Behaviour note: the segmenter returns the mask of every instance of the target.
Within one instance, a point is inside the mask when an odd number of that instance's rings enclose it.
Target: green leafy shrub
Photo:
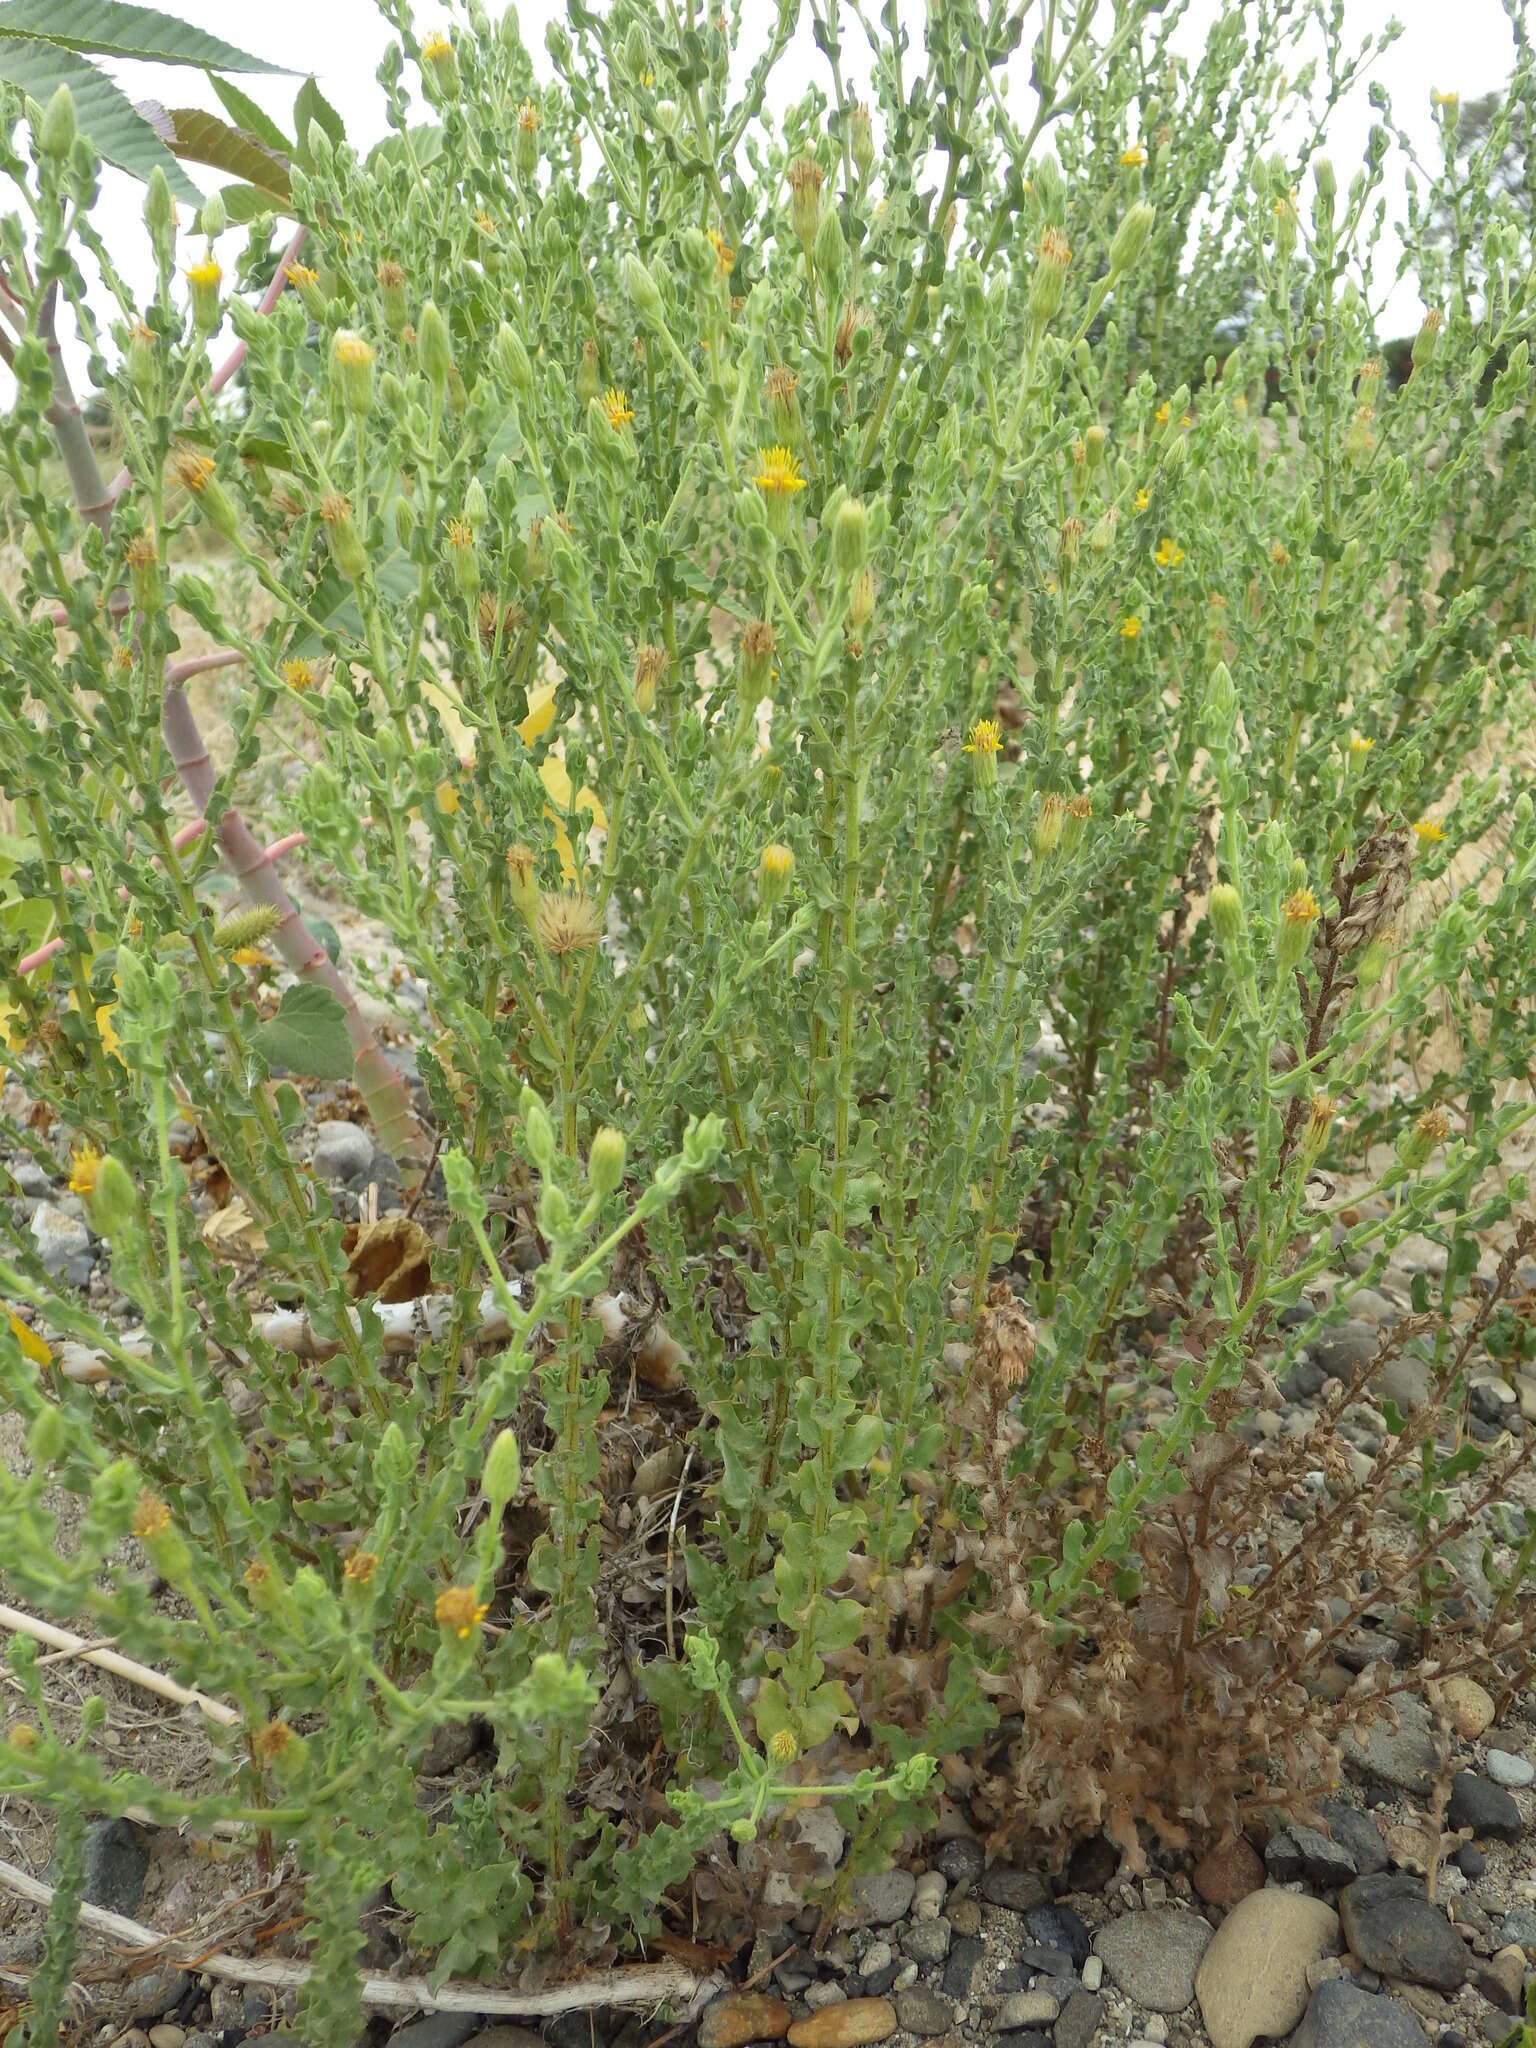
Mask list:
[[[1531,679],[1530,193],[1492,178],[1499,128],[1467,159],[1447,101],[1439,182],[1410,225],[1428,307],[1404,385],[1383,377],[1372,309],[1390,130],[1345,182],[1319,151],[1267,153],[1281,107],[1309,94],[1324,116],[1367,67],[1329,30],[1320,64],[1289,83],[1291,8],[1230,8],[1190,63],[1153,7],[1052,9],[1032,55],[1040,104],[1022,131],[1003,91],[1022,19],[955,0],[929,9],[926,50],[835,5],[815,12],[828,83],[787,108],[772,98],[795,7],[743,76],[730,20],[573,4],[541,84],[511,14],[420,40],[403,7],[381,75],[393,133],[364,157],[315,118],[288,176],[305,241],[276,267],[264,215],[229,281],[148,191],[159,286],[136,307],[89,226],[95,158],[12,105],[6,256],[18,394],[0,439],[21,583],[0,617],[0,788],[16,809],[5,858],[7,1143],[47,1164],[66,1135],[116,1295],[88,1302],[45,1271],[23,1226],[1,1268],[0,1370],[34,1458],[0,1493],[8,1583],[238,1708],[221,1790],[189,1801],[60,1739],[23,1643],[33,1718],[0,1778],[46,1802],[224,1819],[290,1836],[311,1882],[311,2039],[352,2025],[359,1902],[386,1879],[440,1974],[488,1969],[518,1948],[644,1928],[721,1827],[747,1842],[795,1795],[834,1798],[866,1868],[923,1818],[936,1761],[1006,1840],[1109,1823],[1127,1852],[1225,1823],[1409,1678],[1378,1665],[1340,1702],[1308,1681],[1367,1598],[1320,1605],[1352,1569],[1413,1616],[1428,1672],[1478,1671],[1503,1693],[1530,1673],[1532,1524],[1508,1487],[1529,1454],[1460,1429],[1479,1346],[1520,1351],[1517,1135],[1530,1119],[1536,824],[1523,780]],[[441,1146],[429,1304],[356,1310],[342,1228],[301,1159],[302,1077],[354,1073],[384,1143],[418,1179]],[[605,1585],[607,1403],[635,1375],[674,1405],[701,1477],[661,1625],[634,1647]],[[1442,1275],[1304,1441],[1266,1452],[1242,1434],[1303,1341],[1281,1314],[1323,1280],[1344,1304],[1411,1235],[1443,1247]],[[427,993],[415,1106],[237,810],[248,792]],[[172,1127],[192,1121],[264,1237],[256,1274],[210,1242]],[[430,1823],[413,1788],[432,1730],[475,1715],[494,1731],[495,1767]],[[1404,1346],[1426,1367],[1432,1398],[1355,1463],[1338,1420]],[[591,1803],[600,1695],[616,1675],[638,1687],[628,1809]],[[125,475],[105,485],[53,345],[60,304],[84,337]],[[191,674],[229,661],[229,748],[216,772],[191,714]],[[1471,1632],[1457,1537],[1503,1511]],[[1316,1470],[1315,1512],[1290,1550],[1271,1531]],[[115,302],[109,351],[78,266],[86,250]],[[245,352],[238,379],[214,371],[210,338],[227,315]],[[270,941],[298,976],[275,1010],[258,955]],[[68,1555],[54,1541],[55,1488],[86,1503]],[[1386,1553],[1371,1531],[1387,1505],[1414,1539]],[[222,852],[255,906],[221,890]]]

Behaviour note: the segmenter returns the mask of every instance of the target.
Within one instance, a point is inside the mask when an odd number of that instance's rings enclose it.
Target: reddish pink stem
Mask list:
[[[265,850],[265,859],[270,862],[274,862],[286,853],[307,843],[307,835],[302,832],[294,832],[271,843]]]
[[[66,941],[61,937],[54,937],[17,962],[16,975],[24,977],[29,975],[65,948]]]
[[[239,650],[225,648],[213,651],[207,654],[188,658],[167,666],[164,679],[167,685],[178,685],[199,674],[238,665],[246,659]]]

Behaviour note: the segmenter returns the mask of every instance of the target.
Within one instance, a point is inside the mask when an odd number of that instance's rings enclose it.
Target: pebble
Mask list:
[[[954,2012],[949,2000],[921,1986],[914,1987],[898,1995],[895,2010],[901,2026],[908,2032],[923,2038],[935,2038],[948,2032],[954,2020]],[[829,2048],[829,2043],[803,2043],[803,2048]],[[802,2048],[791,2034],[792,2048]]]
[[[930,1870],[924,1872],[916,1881],[910,1904],[910,1910],[913,1918],[920,1921],[935,1918],[943,1907],[948,1887],[947,1880],[940,1871]]]
[[[479,2025],[477,2016],[451,2012],[438,2012],[409,2023],[389,2036],[389,2048],[462,2048]],[[586,2015],[572,2015],[581,2019],[586,2038],[591,2039]]]
[[[1397,1728],[1392,1728],[1384,1718],[1373,1721],[1363,1744],[1352,1731],[1345,1733],[1342,1744],[1346,1765],[1354,1775],[1423,1797],[1429,1793],[1437,1763],[1434,1725],[1427,1709],[1418,1699],[1404,1698],[1397,1703]]]
[[[819,2010],[847,2000],[848,1993],[836,1982],[817,1982],[809,1986],[803,1994],[805,2005],[812,2010]]]
[[[983,1942],[975,1938],[962,1938],[951,1946],[942,1981],[945,1993],[958,2000],[968,1999],[976,1988],[975,1977],[987,1957]],[[937,1926],[947,1923],[936,1922],[930,1924]]]
[[[849,1888],[849,1895],[838,1917],[838,1925],[845,1927],[889,1926],[902,1919],[913,1905],[917,1881],[909,1870],[895,1869],[855,1878]]]
[[[1458,1674],[1443,1680],[1442,1689],[1451,1721],[1456,1732],[1463,1740],[1474,1741],[1490,1727],[1494,1719],[1495,1703],[1486,1690],[1469,1677]]]
[[[185,2048],[187,2037],[185,2030],[173,2023],[160,2023],[150,2028],[147,2037],[151,2048]]]
[[[793,2023],[788,2031],[789,2048],[868,2048],[868,2044],[884,2041],[895,2031],[898,2023],[896,2007],[885,1997],[866,1997],[846,2000]]]
[[[1371,1875],[1386,1868],[1388,1860],[1382,1829],[1375,1819],[1336,1799],[1326,1799],[1319,1802],[1318,1811],[1327,1824],[1334,1842],[1343,1844],[1353,1859],[1358,1876]]]
[[[1026,1929],[1032,1941],[1045,1948],[1061,1950],[1067,1954],[1074,1966],[1081,1968],[1092,1952],[1093,1933],[1078,1913],[1069,1907],[1052,1903],[1028,1909],[1024,1916]]]
[[[953,1932],[958,1935],[973,1936],[981,1934],[982,1918],[980,1903],[970,1896],[954,1899],[949,1908],[948,1916]]]
[[[1048,1888],[1044,1879],[1036,1872],[1023,1870],[1007,1865],[995,1865],[984,1872],[981,1883],[982,1896],[991,1904],[1021,1912],[1046,1903],[1048,1896]]]
[[[1091,1954],[1082,1965],[1081,1976],[1084,1989],[1089,1992],[1096,1992],[1102,1983],[1104,1966],[1102,1958]]]
[[[1349,1882],[1358,1874],[1354,1859],[1347,1846],[1316,1829],[1299,1823],[1292,1823],[1275,1831],[1266,1845],[1264,1863],[1270,1877],[1279,1883],[1305,1881],[1321,1889],[1332,1889]]]
[[[123,1818],[93,1821],[87,1828],[84,1841],[84,1875],[81,1897],[85,1902],[130,1917],[135,1913],[143,1892],[150,1859],[134,1825]],[[156,2008],[156,2015],[165,2010],[163,2006]]]
[[[1505,1945],[1516,1944],[1536,1956],[1536,1912],[1517,1908],[1504,1913],[1500,1934],[1501,1943]]]
[[[1007,2030],[1030,2027],[1051,2027],[1061,2012],[1061,2003],[1051,1991],[1036,1989],[1012,1994],[1004,1998],[998,2010],[997,2024],[1000,2029]]]
[[[941,1917],[930,1920],[913,1922],[900,1938],[900,1945],[906,1955],[921,1963],[936,1964],[947,1958],[951,1945],[952,1931],[949,1920]]]
[[[746,2043],[781,2040],[788,2032],[792,2022],[791,2011],[782,1999],[763,1993],[732,1992],[713,2000],[700,2019],[698,2031],[699,2048],[743,2048]]]
[[[372,1164],[374,1147],[370,1135],[359,1126],[347,1121],[328,1120],[317,1123],[310,1162],[316,1175],[327,1182],[342,1182],[359,1180],[367,1174]]]
[[[951,1885],[974,1883],[981,1874],[984,1863],[984,1851],[981,1843],[972,1836],[955,1836],[941,1844],[933,1859],[934,1870]]]
[[[1482,1875],[1487,1867],[1487,1857],[1470,1842],[1461,1845],[1451,1860],[1466,1878],[1474,1880]]]
[[[1108,1923],[1096,1936],[1094,1945],[1112,1982],[1126,1997],[1144,2010],[1168,2013],[1184,2011],[1194,1997],[1196,1973],[1214,1933],[1209,1923],[1194,1913],[1167,1907],[1126,1915]]]
[[[1256,1850],[1245,1836],[1224,1838],[1203,1855],[1193,1871],[1193,1885],[1200,1898],[1214,1907],[1228,1910],[1264,1884],[1264,1864]]]
[[[1087,1991],[1073,1993],[1067,2000],[1053,2028],[1053,2048],[1089,2048],[1106,2011],[1105,2001]]]
[[[1458,1989],[1467,1974],[1467,1951],[1463,1942],[1414,1876],[1386,1873],[1356,1880],[1340,1894],[1340,1915],[1344,1936],[1352,1953],[1369,1968],[1389,1976],[1447,1991]]]
[[[1348,1317],[1339,1322],[1309,1329],[1306,1348],[1310,1360],[1327,1377],[1349,1380],[1356,1366],[1369,1360],[1375,1353],[1379,1340],[1379,1331],[1364,1319]]]
[[[1530,1786],[1536,1779],[1536,1766],[1526,1757],[1503,1750],[1492,1749],[1487,1752],[1485,1767],[1488,1776],[1498,1785],[1507,1789],[1522,1789]]]
[[[1250,2048],[1254,2040],[1284,2036],[1302,2019],[1309,1997],[1308,1967],[1338,1948],[1339,1917],[1329,1906],[1307,1896],[1267,1886],[1243,1899],[1226,1918],[1200,1964],[1195,1986],[1212,2048]]]
[[[1476,1988],[1492,2003],[1506,2013],[1517,2015],[1523,2011],[1526,1962],[1524,1951],[1517,1945],[1510,1945],[1500,1950],[1478,1969],[1475,1980]]]
[[[1032,1978],[1042,1975],[1076,1981],[1077,1972],[1070,1957],[1065,1951],[1045,1948],[1033,1943],[1027,1943],[1018,1951],[1018,1964],[1021,1970]]]
[[[1464,1771],[1457,1773],[1453,1781],[1448,1817],[1450,1829],[1470,1828],[1476,1838],[1490,1837],[1507,1842],[1517,1841],[1524,1831],[1525,1823],[1519,1807],[1509,1792],[1475,1773]]]
[[[860,1963],[860,1975],[865,1978],[871,1977],[890,1967],[894,1960],[894,1952],[890,1943],[884,1940],[876,1940],[865,1952]]]
[[[53,1203],[45,1201],[39,1204],[32,1217],[30,1227],[41,1263],[50,1277],[62,1277],[74,1286],[83,1287],[89,1282],[93,1263],[90,1234],[84,1222]]]
[[[1410,2012],[1390,1997],[1370,1994],[1340,1979],[1320,1983],[1312,1994],[1305,2016],[1292,2039],[1291,2048],[1427,2048],[1423,2028]]]

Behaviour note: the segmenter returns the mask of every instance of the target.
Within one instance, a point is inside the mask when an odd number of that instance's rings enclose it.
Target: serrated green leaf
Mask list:
[[[257,102],[227,79],[210,69],[205,74],[211,87],[237,127],[245,130],[266,146],[286,159],[293,155],[294,143]]]
[[[274,205],[286,206],[291,200],[288,166],[255,138],[202,109],[179,108],[168,111],[173,131],[173,149],[178,157],[198,162],[227,173],[266,193]]]
[[[157,166],[164,172],[174,195],[195,208],[203,198],[151,123],[106,76],[80,56],[52,41],[22,40],[0,32],[0,79],[16,85],[45,107],[61,83],[69,86],[74,98],[79,128],[104,160],[140,179],[146,179]]]
[[[271,1067],[281,1066],[311,1078],[339,1080],[352,1076],[354,1057],[342,1002],[327,988],[304,982],[284,991],[276,1015],[257,1026],[251,1034],[254,1046]]]
[[[27,0],[0,0],[0,37],[40,38],[62,49],[85,55],[102,55],[249,73],[280,72],[287,68],[268,63],[184,21],[151,8],[128,4],[122,0]]]

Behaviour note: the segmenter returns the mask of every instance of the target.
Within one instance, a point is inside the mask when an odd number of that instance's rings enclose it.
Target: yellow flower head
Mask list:
[[[1271,547],[1271,558],[1273,565],[1279,568],[1286,566],[1290,560],[1288,551],[1281,542],[1277,541]]]
[[[377,1554],[364,1549],[355,1549],[349,1555],[343,1568],[345,1579],[357,1585],[367,1585],[372,1578],[378,1563]]]
[[[604,394],[602,403],[610,425],[617,431],[621,431],[632,423],[634,413],[625,396],[617,387],[610,385]]]
[[[144,1540],[163,1534],[170,1526],[170,1510],[165,1502],[147,1490],[140,1494],[131,1518],[131,1532],[137,1539]]]
[[[312,267],[296,262],[289,265],[286,273],[288,281],[297,289],[302,291],[318,284],[318,274]]]
[[[531,135],[536,134],[541,122],[541,115],[529,99],[525,99],[518,113],[518,127],[521,132]]]
[[[283,679],[291,689],[302,692],[315,688],[319,679],[319,673],[314,662],[304,657],[291,657],[283,662],[281,672]]]
[[[1122,152],[1120,161],[1123,167],[1138,168],[1145,164],[1146,158],[1145,149],[1140,145],[1132,145]]]
[[[1176,567],[1184,558],[1183,551],[1171,537],[1164,536],[1154,555],[1155,563],[1161,568]]]
[[[332,348],[336,362],[343,367],[356,368],[366,368],[374,361],[375,351],[371,344],[359,333],[347,329],[337,334]]]
[[[449,546],[456,549],[471,549],[474,545],[474,536],[471,528],[465,519],[456,517],[448,520],[446,537]]]
[[[735,249],[728,244],[721,233],[711,228],[708,232],[708,238],[715,251],[717,259],[717,274],[723,278],[729,276],[734,266],[736,255]]]
[[[961,751],[978,756],[996,756],[1002,749],[1002,739],[1000,726],[994,718],[984,718],[974,723]]]
[[[1445,831],[1438,821],[1426,814],[1415,821],[1413,828],[1420,849],[1441,843],[1446,839]]]
[[[1128,615],[1122,621],[1119,629],[1121,638],[1132,642],[1139,636],[1141,629],[1141,620],[1135,615]]]
[[[217,260],[210,256],[187,268],[186,275],[189,284],[195,288],[210,289],[216,292],[222,284],[223,271]]]
[[[1171,418],[1171,407],[1169,402],[1165,401],[1156,409],[1154,416],[1155,422],[1160,425],[1167,425]]]
[[[793,1734],[786,1728],[781,1728],[774,1733],[768,1745],[768,1755],[773,1763],[782,1766],[792,1763],[798,1754],[798,1745]]]
[[[758,489],[767,497],[781,497],[787,499],[795,493],[805,488],[805,479],[800,475],[797,457],[791,449],[781,444],[766,448],[759,447],[759,470],[755,481]]]
[[[1148,509],[1150,498],[1149,490],[1144,487],[1137,491],[1134,503],[1134,507],[1137,512],[1143,512]]]
[[[791,875],[795,865],[795,855],[790,847],[774,842],[764,847],[761,857],[762,872],[773,880],[787,880]]]
[[[1459,91],[1455,90],[1444,92],[1435,89],[1432,95],[1434,105],[1441,108],[1455,108],[1459,106]]]
[[[482,210],[475,214],[475,225],[479,233],[487,239],[494,239],[498,237],[499,231],[496,221],[489,213]]]
[[[436,1621],[444,1632],[465,1641],[479,1625],[487,1611],[487,1603],[477,1601],[474,1588],[462,1585],[450,1585],[437,1595],[434,1609]]]
[[[446,35],[440,31],[432,31],[423,42],[421,55],[427,62],[436,62],[451,52],[451,45]]]
[[[68,1185],[71,1192],[82,1197],[88,1197],[94,1193],[103,1156],[98,1149],[86,1143],[77,1147],[73,1155]]]
[[[1309,925],[1320,916],[1320,905],[1311,887],[1302,887],[1287,897],[1282,906],[1282,916],[1286,923],[1292,925]]]
[[[1356,729],[1351,731],[1348,744],[1348,752],[1352,761],[1361,761],[1374,747],[1375,741]]]
[[[180,448],[173,457],[173,467],[179,482],[194,494],[200,493],[214,474],[214,464],[205,454],[190,448]]]

